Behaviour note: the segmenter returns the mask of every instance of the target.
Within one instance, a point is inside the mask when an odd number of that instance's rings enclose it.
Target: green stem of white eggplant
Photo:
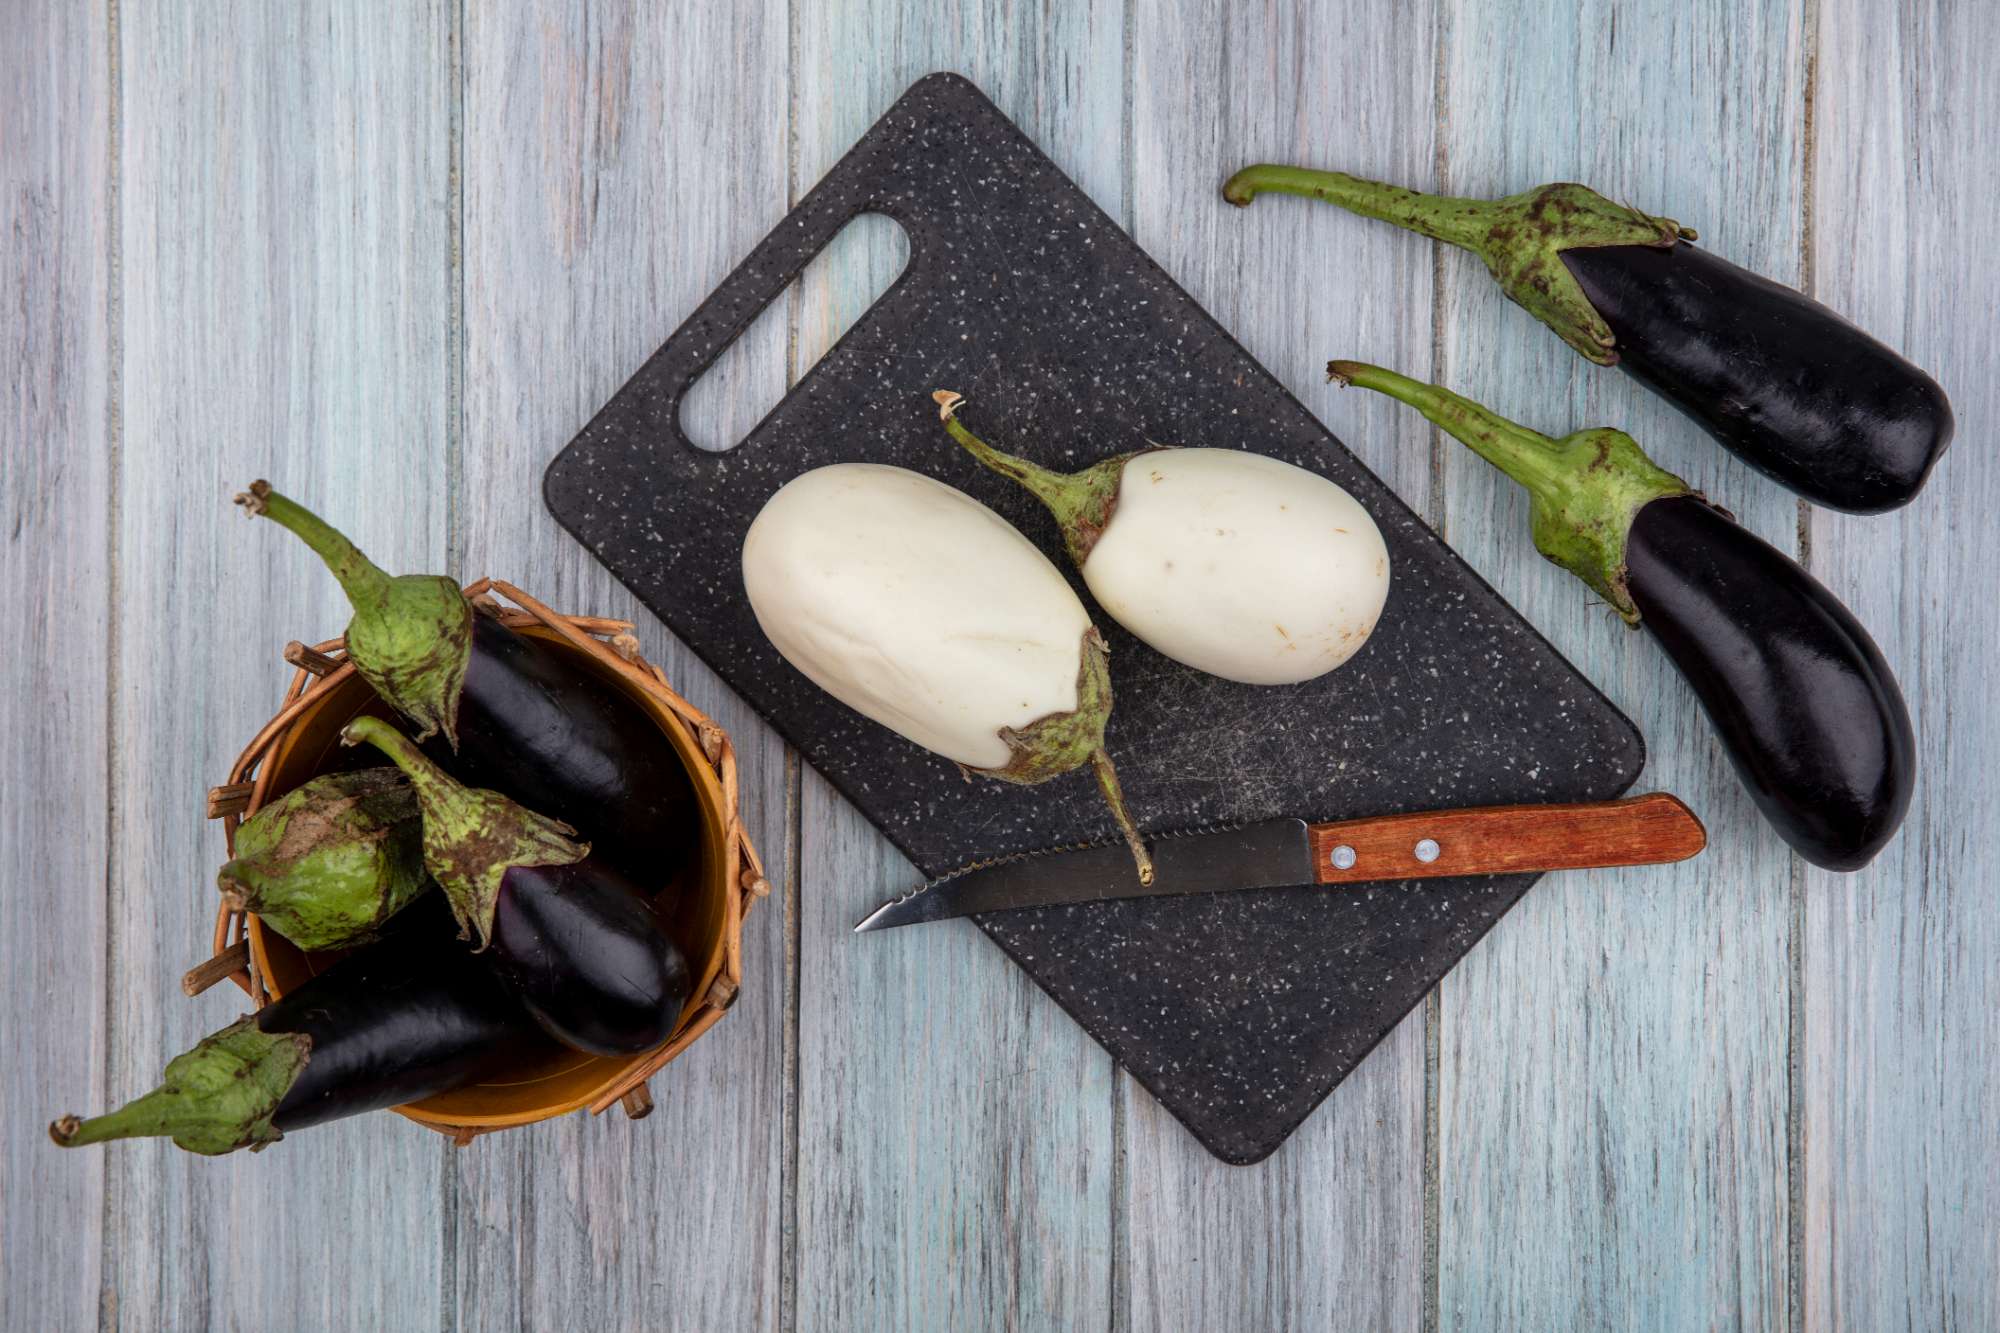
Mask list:
[[[1133,856],[1139,880],[1142,885],[1151,885],[1155,877],[1155,869],[1148,849],[1129,812],[1115,768],[1107,752],[1101,747],[1091,752],[1091,763],[1101,791]]]
[[[1056,519],[1073,562],[1081,569],[1111,520],[1118,504],[1125,464],[1146,449],[1107,458],[1077,473],[1059,473],[994,448],[969,431],[955,416],[963,400],[958,393],[941,389],[933,394],[948,435],[985,467],[1020,484],[1045,505]]]

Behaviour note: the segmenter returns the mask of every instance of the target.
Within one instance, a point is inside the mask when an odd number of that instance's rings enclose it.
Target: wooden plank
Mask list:
[[[785,7],[551,3],[466,9],[464,41],[464,471],[456,502],[464,572],[508,577],[555,606],[638,620],[642,647],[694,702],[730,730],[740,753],[750,828],[775,878],[786,864],[786,766],[783,745],[556,524],[540,502],[543,467],[778,217],[786,205]],[[744,991],[729,1016],[651,1082],[657,1108],[644,1122],[580,1115],[486,1139],[454,1158],[458,1235],[451,1279],[461,1327],[771,1327],[778,1314],[786,955],[782,904],[775,894],[746,923]],[[738,434],[784,389],[783,323],[759,331],[719,384],[703,384],[713,434]]]
[[[1787,1043],[1791,856],[1737,784],[1690,692],[1652,642],[1630,632],[1531,549],[1524,496],[1491,469],[1453,444],[1444,475],[1451,542],[1641,726],[1652,755],[1640,788],[1677,791],[1708,821],[1711,850],[1686,865],[1556,876],[1543,882],[1441,987],[1437,1320],[1480,1327],[1784,1326],[1787,1320]],[[1592,1],[1530,15],[1458,2],[1445,23],[1446,182],[1454,192],[1494,196],[1553,180],[1576,180],[1696,226],[1715,251],[1785,282],[1799,277],[1803,57],[1798,6],[1745,6],[1721,0],[1638,10]],[[1624,376],[1590,366],[1501,296],[1476,260],[1454,253],[1444,266],[1443,378],[1454,388],[1547,431],[1615,423],[1783,550],[1794,547],[1794,503]]]
[[[848,928],[873,905],[913,884],[915,872],[858,814],[812,774],[802,794],[796,1275],[792,1313],[801,1328],[1066,1328],[1104,1325],[1111,1307],[1112,1064],[1101,1050],[970,924],[856,939]],[[1116,217],[1123,192],[1123,8],[1118,3],[1011,9],[965,5],[921,7],[880,2],[797,7],[794,68],[795,193],[809,188],[912,81],[940,67],[965,72]],[[899,264],[893,229],[878,226],[839,238],[823,271],[804,275],[797,301],[795,376],[810,366]]]
[[[0,364],[9,368],[0,384],[0,611],[10,635],[0,670],[0,884],[0,1047],[9,1053],[9,1072],[0,1090],[0,1273],[0,1328],[79,1328],[96,1320],[102,1256],[97,1241],[105,1163],[100,1149],[61,1155],[43,1131],[55,1114],[99,1106],[104,1100],[104,889],[110,594],[106,531],[111,505],[109,348],[110,47],[101,7],[30,6],[0,49],[0,267]]]
[[[1317,163],[1394,179],[1425,179],[1433,164],[1435,112],[1432,7],[1373,0],[1363,4],[1151,6],[1133,34],[1133,234],[1148,251],[1420,513],[1431,501],[1431,449],[1426,424],[1386,402],[1329,388],[1322,369],[1329,357],[1361,356],[1426,374],[1431,356],[1432,248],[1305,201],[1270,197],[1241,212],[1219,198],[1227,174],[1254,161]],[[1424,1021],[1420,1012],[1404,1022],[1269,1162],[1246,1170],[1218,1164],[1133,1079],[1121,1078],[1128,1182],[1120,1206],[1125,1319],[1132,1328],[1308,1327],[1338,1322],[1364,1328],[1414,1328],[1420,1320],[1423,1269]],[[1324,818],[1366,811],[1299,811]]]
[[[240,1002],[180,1000],[173,977],[202,951],[218,851],[199,795],[274,700],[287,637],[329,632],[342,618],[329,583],[264,533],[226,522],[226,493],[258,470],[356,498],[369,479],[396,478],[345,517],[375,553],[405,567],[489,567],[576,606],[631,604],[555,532],[532,499],[539,464],[778,214],[758,127],[783,121],[769,21],[680,47],[708,59],[747,40],[728,70],[666,75],[649,26],[701,19],[565,18],[546,35],[469,12],[466,461],[454,504],[449,451],[447,19],[124,8],[117,42],[98,7],[40,16],[2,53],[11,365],[0,490],[9,517],[1,583],[27,639],[0,660],[7,735],[0,848],[11,859],[3,941],[33,940],[59,907],[71,949],[0,952],[0,1036],[30,1066],[7,1085],[0,1326],[104,1322],[427,1325],[776,1319],[782,972],[778,913],[755,919],[740,1010],[658,1083],[661,1110],[642,1125],[572,1119],[456,1156],[387,1116],[326,1128],[257,1159],[193,1163],[170,1149],[53,1154],[40,1125],[62,1103],[109,1101]],[[1813,567],[1875,628],[1923,727],[1925,780],[1905,835],[1857,878],[1809,874],[1801,900],[1804,1009],[1783,1006],[1782,856],[1649,645],[1582,611],[1580,593],[1528,556],[1519,502],[1469,460],[1446,472],[1453,539],[1648,729],[1654,766],[1709,819],[1717,847],[1692,868],[1546,883],[1446,986],[1439,1322],[1780,1323],[1784,1216],[1782,1027],[1804,1034],[1804,1320],[1813,1326],[1996,1325],[1992,878],[1975,843],[1997,713],[1979,666],[1995,648],[1993,469],[1976,448],[1994,393],[1965,334],[2000,297],[1966,237],[1979,236],[1993,19],[1972,6],[1917,6],[1891,26],[1845,0],[1820,16],[1815,292],[1936,369],[1955,393],[1964,441],[1917,506],[1887,519],[1811,518]],[[1407,1025],[1270,1165],[1213,1169],[1141,1092],[1129,1092],[1122,1144],[1090,1107],[1119,1104],[1106,1061],[970,931],[856,955],[843,927],[908,868],[816,782],[800,1322],[1269,1324],[1360,1305],[1407,1321],[1407,1116],[1422,1076]],[[1415,500],[1425,435],[1379,403],[1316,396],[1326,277],[1300,282],[1300,255],[1424,300],[1429,247],[1306,205],[1169,219],[1241,145],[1416,179],[1407,127],[1330,86],[1376,67],[1368,32],[1229,16],[1213,53],[1149,8],[1135,25],[1131,163],[1062,96],[1097,98],[1096,22],[1041,38],[1008,20],[951,18],[934,59],[1016,90],[1007,106],[1349,442]],[[1587,8],[1574,31],[1455,13],[1445,23],[1451,184],[1469,191],[1574,175],[1683,213],[1723,254],[1796,276],[1797,15],[1617,16]],[[1589,370],[1451,259],[1440,375],[1504,409],[1551,427],[1616,419],[1775,539],[1791,533],[1790,505],[1616,375]],[[787,324],[801,331],[794,374],[888,266],[886,241],[753,336],[713,434],[747,425],[783,384]],[[903,62],[879,89],[847,86],[856,64],[815,55],[816,104],[799,119],[836,151],[929,62],[928,35],[868,60]],[[773,864],[782,865],[781,750],[734,723]],[[1358,312],[1351,351],[1420,370],[1424,320]],[[800,14],[801,35],[847,54],[928,17]],[[109,54],[126,66],[115,220],[105,201]],[[1219,122],[1179,73],[1220,62],[1256,71],[1226,93]],[[724,693],[649,622],[641,632],[704,707]],[[949,1015],[982,1008],[1012,1020],[1001,1042]],[[127,311],[123,356],[107,363],[115,292]],[[1611,104],[1701,86],[1656,113]],[[740,187],[748,205],[664,211]],[[713,1254],[660,1282],[659,1254]],[[1177,174],[1170,189],[1131,164],[1151,153]],[[126,276],[114,285],[105,257],[121,224]]]
[[[1111,1066],[1108,1058],[968,922],[854,938],[849,929],[867,910],[918,882],[910,864],[817,775],[808,771],[803,790],[799,1093],[796,1327],[1070,1329],[1105,1325],[1111,1304]]]
[[[222,831],[203,819],[202,797],[276,705],[291,672],[278,659],[287,640],[326,638],[346,623],[345,605],[324,569],[276,529],[244,523],[228,498],[259,475],[322,508],[387,566],[441,569],[446,553],[448,21],[443,3],[364,13],[350,6],[235,3],[182,7],[125,6],[120,11],[123,449],[115,524],[118,680],[113,714],[109,1098],[151,1088],[167,1058],[244,1010],[243,996],[225,986],[190,1002],[177,986],[182,970],[209,955]],[[416,1328],[440,1323],[442,1139],[398,1118],[379,1114],[324,1127],[264,1154],[203,1162],[157,1140],[108,1148],[103,1319],[111,1325]]]
[[[1817,1329],[2000,1328],[2000,1249],[1992,1222],[2000,1213],[2000,921],[1991,837],[1994,771],[2000,756],[2000,700],[1993,674],[2000,624],[1991,592],[2000,557],[2000,468],[1991,446],[2000,400],[1982,334],[2000,301],[2000,277],[1981,238],[1990,232],[2000,91],[1989,57],[2000,40],[2000,12],[1989,5],[1923,3],[1890,10],[1838,0],[1820,8],[1812,244],[1813,294],[1934,372],[1953,398],[1959,438],[1918,500],[1889,516],[1811,515],[1811,565],[1869,627],[1898,675],[1919,731],[1919,789],[1902,833],[1866,871],[1850,876],[1808,870],[1803,905],[1804,1326]]]

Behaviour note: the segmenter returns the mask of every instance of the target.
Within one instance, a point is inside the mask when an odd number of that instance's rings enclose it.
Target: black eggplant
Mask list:
[[[1951,441],[1955,422],[1943,388],[1916,366],[1827,308],[1792,290],[1681,241],[1671,247],[1613,246],[1568,249],[1561,257],[1615,336],[1620,365],[1710,432],[1719,442],[1787,488],[1820,505],[1864,514],[1890,510],[1912,500]]]
[[[243,821],[234,838],[234,856],[216,876],[221,895],[234,910],[254,912],[289,941],[307,951],[353,947],[375,936],[396,914],[432,887],[423,865],[419,805],[410,784],[395,767],[323,774],[286,794]]]
[[[549,1034],[576,1049],[603,1055],[631,1054],[656,1048],[670,1037],[692,984],[686,961],[635,884],[569,836],[574,830],[490,790],[468,787],[446,774],[411,741],[379,718],[361,717],[350,723],[342,735],[347,744],[371,743],[392,759],[409,778],[423,810],[423,860],[474,948]]]
[[[62,1117],[49,1127],[54,1142],[67,1147],[131,1137],[166,1136],[188,1151],[210,1155],[266,1146],[290,1131],[439,1094],[474,1082],[500,1066],[549,1049],[548,1040],[520,1004],[478,959],[440,939],[445,919],[418,907],[402,915],[423,918],[427,928],[397,926],[386,938],[355,952],[277,1001],[208,1037],[168,1064],[161,1087],[100,1118]]]
[[[440,575],[388,576],[337,530],[260,480],[236,498],[249,513],[269,518],[300,537],[327,564],[350,600],[354,613],[346,633],[346,649],[358,672],[390,706],[414,723],[432,756],[463,781],[505,792],[524,804],[582,830],[600,858],[652,890],[670,881],[690,857],[696,818],[693,789],[675,751],[655,722],[621,693],[573,663],[568,655],[476,611],[455,582]]]
[[[1226,199],[1242,206],[1264,190],[1310,196],[1454,244],[1480,256],[1506,293],[1592,362],[1624,367],[1751,465],[1816,504],[1864,514],[1893,509],[1915,497],[1953,437],[1954,419],[1942,387],[1911,362],[1816,301],[1693,246],[1695,231],[1613,202],[1580,184],[1553,184],[1494,201],[1427,195],[1339,173],[1260,164],[1240,171],[1223,187]]]
[[[1534,542],[1544,556],[1582,578],[1629,622],[1649,629],[1693,687],[1739,776],[1770,823],[1804,859],[1831,870],[1852,871],[1867,864],[1896,832],[1908,808],[1916,778],[1914,733],[1898,684],[1874,642],[1851,613],[1804,569],[1651,461],[1628,434],[1610,429],[1583,430],[1555,441],[1446,390],[1362,363],[1335,361],[1327,369],[1335,381],[1375,389],[1410,405],[1529,489]]]
[[[1729,516],[1696,496],[1685,495],[1650,502],[1634,517],[1627,546],[1627,583],[1642,623],[1680,666],[1722,737],[1742,779],[1763,812],[1810,862],[1834,870],[1859,869],[1894,835],[1912,798],[1916,769],[1914,737],[1898,684],[1868,634],[1851,613],[1792,559],[1737,526]]]

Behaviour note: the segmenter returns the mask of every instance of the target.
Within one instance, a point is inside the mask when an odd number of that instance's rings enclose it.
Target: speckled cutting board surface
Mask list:
[[[1052,522],[1022,490],[983,470],[942,436],[931,390],[964,392],[985,439],[1066,469],[1153,441],[1251,448],[1331,476],[1371,510],[1392,552],[1392,593],[1373,639],[1342,669],[1297,687],[1251,687],[1215,679],[1165,659],[1092,610],[1111,645],[1116,697],[1110,740],[1132,810],[1150,832],[1285,815],[1329,819],[1478,804],[1611,798],[1633,783],[1645,756],[1638,732],[972,86],[952,75],[917,82],[594,418],[548,469],[544,491],[554,514],[931,877],[978,859],[1115,836],[1087,772],[1028,789],[977,781],[833,701],[780,659],[758,629],[744,594],[737,557],[748,525],[769,496],[798,473],[834,461],[892,462],[939,478],[994,506],[1071,573]],[[1222,1160],[1248,1164],[1270,1154],[1534,881],[1530,875],[1323,889],[1312,887],[1121,901],[985,915],[976,922]],[[850,219],[867,210],[891,215],[910,237],[904,275],[738,447],[718,455],[693,448],[677,424],[681,397],[700,374]]]

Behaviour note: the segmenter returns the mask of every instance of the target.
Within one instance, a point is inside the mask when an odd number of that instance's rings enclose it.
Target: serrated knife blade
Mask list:
[[[1655,793],[1617,801],[1484,807],[1312,824],[1298,818],[1279,818],[1240,826],[1161,836],[1149,839],[1156,875],[1151,885],[1140,884],[1123,842],[1033,853],[967,868],[882,905],[853,928],[861,933],[987,912],[1115,899],[1317,884],[1324,885],[1630,865],[1683,860],[1701,851],[1707,839],[1699,819],[1675,796]]]
[[[1123,842],[1023,855],[974,867],[928,883],[911,893],[885,904],[853,928],[860,933],[990,911],[1095,901],[1110,898],[1173,895],[1227,888],[1269,887],[1313,882],[1309,826],[1301,819],[1281,818],[1240,827],[1161,836],[1149,840],[1156,875],[1150,885],[1139,883],[1130,852]]]

